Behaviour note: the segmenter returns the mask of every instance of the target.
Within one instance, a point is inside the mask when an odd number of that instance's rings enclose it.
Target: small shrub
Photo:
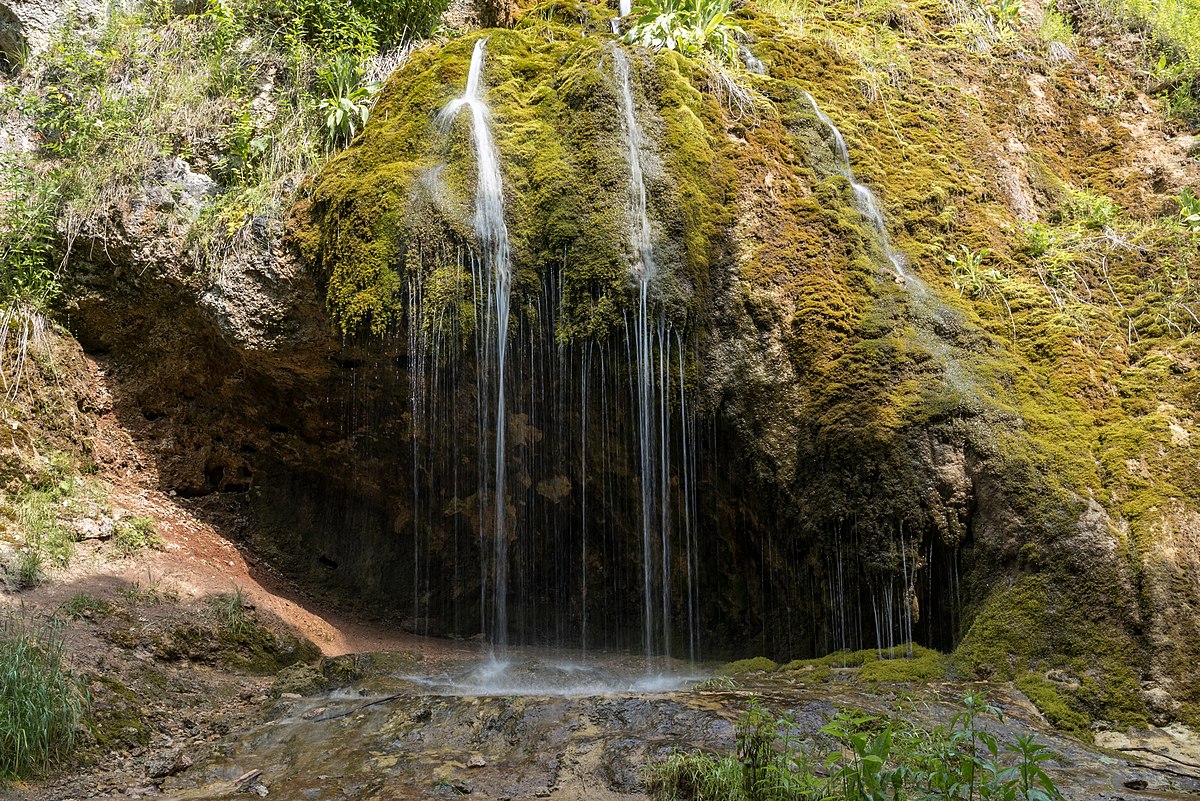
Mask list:
[[[10,154],[0,161],[0,173],[3,177],[0,187],[0,307],[8,309],[26,306],[44,311],[56,298],[60,291],[53,259],[56,239],[54,223],[58,205],[59,186],[51,178],[39,176],[30,165]]]
[[[152,518],[140,517],[135,517],[118,521],[115,526],[114,543],[123,557],[130,557],[147,548],[158,548],[162,547],[162,541],[155,528],[155,522]]]
[[[87,715],[89,704],[86,684],[64,664],[62,640],[56,628],[33,630],[21,621],[10,619],[0,622],[0,778],[18,778],[44,772],[55,761],[69,754]]]
[[[449,0],[354,0],[354,6],[375,25],[377,42],[382,50],[393,47],[411,39],[426,37],[434,31],[449,4]]]

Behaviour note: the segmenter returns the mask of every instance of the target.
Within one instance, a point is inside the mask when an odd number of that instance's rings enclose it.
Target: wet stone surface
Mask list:
[[[817,731],[841,707],[905,718],[928,726],[947,722],[960,708],[961,697],[981,688],[949,684],[856,686],[839,682],[809,687],[787,678],[745,679],[740,688],[713,692],[661,682],[659,692],[629,690],[628,679],[615,679],[607,692],[596,679],[579,685],[512,681],[514,675],[533,676],[537,670],[522,666],[493,672],[487,678],[504,692],[490,694],[478,671],[466,680],[374,675],[349,688],[313,697],[280,699],[263,725],[231,737],[221,754],[166,779],[161,790],[170,797],[213,801],[243,799],[266,791],[270,797],[314,801],[381,801],[462,797],[596,799],[645,797],[645,766],[678,747],[726,753],[735,748],[735,721],[753,698],[795,722],[799,737],[826,747]],[[1190,799],[1200,794],[1200,769],[1144,754],[1099,749],[1050,730],[1021,696],[989,687],[989,699],[1004,710],[1003,721],[989,719],[986,726],[1004,740],[1033,730],[1057,755],[1050,769],[1068,798],[1077,800]]]

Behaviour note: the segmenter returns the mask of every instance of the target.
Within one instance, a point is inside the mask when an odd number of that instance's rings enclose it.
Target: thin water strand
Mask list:
[[[885,220],[876,197],[870,188],[856,180],[850,161],[849,150],[845,138],[829,116],[819,107],[811,94],[804,93],[818,119],[829,131],[835,156],[838,158],[838,170],[850,183],[856,199],[856,206],[873,228],[880,246],[900,277],[908,279],[904,267],[904,257],[892,248]]]
[[[472,119],[472,139],[476,161],[477,181],[473,226],[479,249],[478,265],[488,277],[487,302],[490,341],[485,344],[479,369],[485,381],[495,380],[490,393],[494,396],[494,439],[490,499],[493,506],[492,565],[493,613],[491,617],[491,636],[493,644],[502,652],[507,648],[507,610],[508,554],[506,480],[506,381],[507,343],[510,316],[511,272],[509,235],[504,217],[503,191],[499,154],[490,127],[490,112],[480,93],[487,38],[476,41],[470,64],[466,88],[462,96],[449,102],[438,116],[438,125],[446,132],[459,111],[465,107],[470,111]]]

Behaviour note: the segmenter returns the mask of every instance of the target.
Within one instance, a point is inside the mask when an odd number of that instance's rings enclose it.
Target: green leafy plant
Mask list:
[[[11,618],[0,621],[0,778],[18,778],[44,772],[55,761],[71,751],[88,714],[89,698],[86,684],[65,664],[61,632],[54,626],[36,629],[19,620]]]
[[[41,310],[47,308],[60,292],[53,260],[55,242],[54,222],[59,200],[59,187],[52,177],[39,177],[27,163],[9,159],[0,165],[4,177],[0,189],[0,304],[7,308],[23,304]]]
[[[646,0],[635,7],[636,22],[631,26],[625,37],[627,42],[657,50],[673,50],[691,57],[707,55],[727,64],[737,64],[738,37],[744,36],[744,31],[729,19],[730,8],[729,0]]]
[[[130,557],[147,548],[158,548],[162,547],[162,541],[155,528],[155,520],[145,517],[133,517],[116,522],[114,529],[114,542],[118,551],[125,557]]]
[[[1020,0],[986,0],[985,8],[992,19],[998,27],[1011,30],[1019,27],[1020,23],[1022,10]]]
[[[1179,218],[1182,224],[1187,230],[1193,233],[1200,233],[1200,198],[1189,188],[1184,188],[1178,198],[1180,206]]]
[[[960,293],[976,298],[987,298],[1004,278],[998,269],[983,267],[983,263],[990,254],[988,247],[973,251],[965,245],[959,245],[960,254],[946,253],[946,259],[953,269],[953,284]]]
[[[368,120],[372,98],[379,88],[376,84],[366,82],[365,72],[357,58],[348,53],[338,53],[319,71],[319,77],[325,90],[325,95],[319,103],[319,108],[324,116],[327,148],[332,149],[347,145]]]
[[[354,7],[375,25],[380,48],[394,47],[414,38],[425,37],[432,33],[439,24],[441,16],[449,4],[448,0],[354,0]]]
[[[1006,744],[988,730],[983,719],[1000,716],[1000,711],[978,696],[968,696],[949,724],[925,728],[906,722],[844,710],[837,713],[820,729],[818,739],[802,737],[798,723],[786,717],[777,718],[754,700],[737,724],[737,754],[718,756],[677,751],[648,769],[648,785],[652,798],[665,801],[913,801],[1056,801],[1063,799],[1047,767],[1054,756],[1031,735],[1021,735]],[[818,751],[816,743],[836,743],[833,748]]]

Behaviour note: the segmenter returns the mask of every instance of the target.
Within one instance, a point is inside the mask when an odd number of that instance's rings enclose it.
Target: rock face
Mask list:
[[[74,0],[70,2],[52,2],[48,0],[7,0],[0,4],[0,54],[11,64],[17,63],[28,54],[42,50],[50,43],[54,30],[70,17],[84,24],[103,18],[107,4],[98,0]]]
[[[969,111],[934,89],[917,90],[883,114],[862,97],[852,67],[813,40],[791,38],[751,11],[742,12],[767,74],[748,76],[756,107],[737,107],[703,66],[671,53],[631,55],[656,262],[663,268],[649,298],[650,352],[641,363],[633,345],[639,304],[630,270],[629,162],[610,45],[556,18],[490,34],[484,75],[503,172],[514,268],[506,437],[507,618],[513,639],[693,652],[797,656],[913,640],[957,652],[964,672],[1014,677],[1060,667],[1079,680],[1069,703],[1118,720],[1197,712],[1195,616],[1200,597],[1195,440],[1195,331],[1160,324],[1140,282],[1177,242],[1158,229],[1069,280],[1096,284],[1081,307],[1048,277],[1039,250],[1088,229],[1076,184],[1109,185],[1127,210],[1165,201],[1128,174],[1140,155],[1117,115],[1089,113],[1071,97],[1088,61],[1032,84],[985,71],[968,53],[913,66],[934,85],[960,85],[986,99]],[[474,41],[470,37],[421,50],[388,84],[362,137],[329,165],[296,211],[287,248],[263,225],[243,231],[244,247],[211,276],[180,258],[188,224],[216,187],[175,158],[148,175],[140,196],[77,245],[70,319],[86,348],[108,360],[118,411],[157,455],[162,483],[181,494],[237,499],[247,541],[294,577],[417,631],[472,636],[495,625],[494,412],[483,400],[493,361],[485,344],[487,287],[473,251],[474,157],[465,119],[441,134],[432,120],[463,87]],[[803,93],[808,90],[845,129],[857,171],[881,196],[904,267],[894,267],[837,161],[828,130]],[[1002,277],[972,280],[947,259],[988,246]],[[1010,111],[1035,100],[1053,113],[1036,125]],[[1077,120],[1088,133],[1077,142],[1045,126]]]

